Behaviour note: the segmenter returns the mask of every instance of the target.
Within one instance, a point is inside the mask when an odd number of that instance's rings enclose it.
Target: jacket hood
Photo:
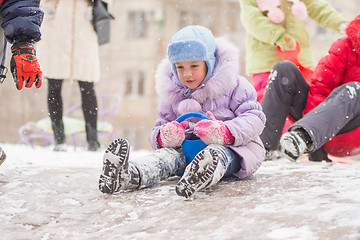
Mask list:
[[[354,47],[356,52],[360,55],[360,16],[359,14],[356,18],[349,23],[345,31],[347,36],[348,36],[352,43]]]
[[[207,99],[214,100],[236,87],[239,67],[238,64],[238,49],[228,41],[223,38],[218,38],[214,40],[216,44],[215,59],[215,63],[213,73],[207,81],[202,83],[197,89],[191,91],[190,97],[201,104]],[[156,72],[156,91],[164,104],[172,105],[173,103],[182,101],[185,98],[184,93],[187,89],[177,78],[172,69],[172,64],[168,59],[164,59],[159,65]]]

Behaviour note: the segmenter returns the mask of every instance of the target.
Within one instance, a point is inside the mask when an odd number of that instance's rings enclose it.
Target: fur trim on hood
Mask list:
[[[159,65],[156,72],[156,91],[164,104],[172,105],[173,103],[181,101],[186,98],[190,98],[195,100],[201,104],[207,99],[214,100],[236,87],[239,67],[238,54],[238,49],[228,41],[223,38],[216,38],[216,49],[215,56],[216,60],[213,74],[206,82],[201,84],[197,89],[191,90],[191,93],[189,97],[185,97],[184,93],[187,89],[174,75],[172,69],[172,65],[168,59],[164,59]]]
[[[352,43],[354,47],[356,52],[360,55],[360,16],[359,14],[356,18],[349,23],[345,31],[347,36],[348,36]]]

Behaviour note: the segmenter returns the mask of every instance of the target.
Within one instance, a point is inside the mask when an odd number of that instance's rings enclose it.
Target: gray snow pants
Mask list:
[[[304,116],[302,114],[306,104],[309,88],[308,84],[297,67],[291,62],[285,61],[276,64],[271,72],[264,97],[261,104],[267,119],[264,131],[260,136],[266,149],[270,150],[274,150],[278,148],[284,124],[287,116],[290,114],[296,121],[290,128],[300,127],[306,130],[309,134],[314,144],[314,149],[310,152],[315,154],[319,150],[323,151],[321,147],[333,137],[339,134],[345,133],[354,129],[360,125],[360,82],[351,82],[338,87],[328,96],[326,100]]]
[[[186,167],[186,161],[184,153],[181,149],[165,148],[161,148],[147,155],[140,158],[129,159],[129,165],[135,166],[139,173],[140,179],[139,188],[143,188],[155,185],[159,182],[173,176],[183,173]],[[240,165],[240,159],[233,151],[226,147],[218,145],[212,145],[218,153],[219,157],[219,162],[218,167],[223,169],[221,171],[224,176],[230,176],[233,172],[239,171]]]

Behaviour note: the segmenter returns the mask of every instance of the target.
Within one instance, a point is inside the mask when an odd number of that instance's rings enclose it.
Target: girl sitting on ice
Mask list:
[[[225,176],[233,175],[239,178],[246,178],[257,170],[265,156],[265,150],[259,136],[265,126],[265,118],[260,105],[256,100],[256,92],[250,83],[244,78],[238,75],[238,69],[239,65],[237,51],[229,42],[220,39],[216,40],[210,30],[201,26],[188,26],[177,32],[172,38],[168,47],[168,57],[158,67],[156,77],[156,91],[162,99],[158,109],[159,117],[149,137],[152,147],[157,150],[147,156],[140,159],[129,159],[129,142],[124,139],[115,140],[105,152],[103,162],[103,169],[99,182],[99,190],[104,193],[112,193],[121,190],[129,190],[147,187],[152,185],[171,176],[184,172],[176,187],[176,194],[188,198],[195,192],[213,185]],[[206,148],[198,153],[188,166],[181,145],[185,138],[190,139],[199,138],[207,144]],[[213,120],[201,120],[197,118],[190,118],[188,122],[182,123],[175,121],[178,117],[189,112],[205,113]]]

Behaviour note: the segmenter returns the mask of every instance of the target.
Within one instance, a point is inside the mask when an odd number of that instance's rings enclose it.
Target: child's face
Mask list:
[[[191,89],[194,89],[198,87],[204,79],[207,73],[207,66],[205,62],[206,61],[198,61],[190,60],[188,61],[183,61],[175,63],[175,64],[177,71],[178,76],[181,82],[187,87]]]

